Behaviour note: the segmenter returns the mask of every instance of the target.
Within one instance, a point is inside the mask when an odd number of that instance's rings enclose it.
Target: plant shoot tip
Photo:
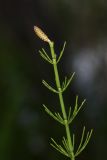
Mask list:
[[[34,26],[34,31],[39,38],[46,42],[51,43],[50,39],[48,37],[38,26]]]

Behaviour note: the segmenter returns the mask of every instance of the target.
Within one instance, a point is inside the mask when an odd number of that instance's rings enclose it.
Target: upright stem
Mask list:
[[[54,70],[55,78],[56,85],[59,92],[58,95],[59,93],[59,99],[60,103],[63,116],[65,124],[67,138],[70,151],[71,155],[71,160],[75,160],[73,149],[72,141],[71,138],[69,126],[67,118],[66,109],[65,111],[65,106],[63,98],[61,85],[60,82],[58,70],[57,66],[56,55],[54,49],[54,44],[55,43],[51,42],[48,44],[50,45],[51,55],[52,57]]]

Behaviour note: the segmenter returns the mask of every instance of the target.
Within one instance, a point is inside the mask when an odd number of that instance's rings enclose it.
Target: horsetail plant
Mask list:
[[[77,148],[75,148],[75,135],[70,133],[70,125],[79,112],[83,106],[86,100],[83,100],[81,104],[79,106],[78,101],[78,96],[76,96],[75,104],[74,107],[73,112],[70,106],[68,114],[67,114],[65,107],[63,96],[63,94],[70,84],[73,78],[75,73],[72,74],[70,78],[65,77],[65,78],[61,85],[58,69],[58,64],[61,59],[62,55],[63,55],[66,43],[67,42],[65,42],[58,58],[57,59],[56,54],[54,48],[54,42],[49,39],[48,37],[39,27],[35,26],[34,25],[34,30],[37,36],[41,39],[49,44],[51,55],[51,57],[50,58],[46,51],[42,48],[41,52],[40,50],[39,52],[42,58],[53,66],[54,72],[55,81],[56,85],[56,89],[51,86],[44,80],[42,81],[43,85],[51,91],[58,95],[61,109],[62,113],[62,115],[59,113],[54,112],[54,114],[44,103],[43,106],[44,108],[47,113],[48,114],[55,120],[64,126],[66,131],[66,137],[63,137],[62,140],[62,145],[58,144],[52,137],[50,145],[62,154],[71,159],[71,160],[75,160],[76,157],[84,150],[88,143],[91,137],[92,133],[93,130],[91,128],[91,131],[87,132],[85,137],[85,125],[83,128],[82,135],[80,141],[80,142]]]

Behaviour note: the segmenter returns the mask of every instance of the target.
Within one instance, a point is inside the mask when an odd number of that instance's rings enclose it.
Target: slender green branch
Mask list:
[[[44,85],[46,87],[51,91],[55,93],[60,93],[52,87],[44,80],[42,80],[42,82]]]
[[[66,44],[66,43],[65,41],[61,52],[58,58],[57,63],[59,62],[64,52]]]

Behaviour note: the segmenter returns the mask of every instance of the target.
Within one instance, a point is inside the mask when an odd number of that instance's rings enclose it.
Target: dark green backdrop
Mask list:
[[[33,25],[37,25],[43,29],[55,43],[56,52],[58,55],[65,39],[67,42],[65,53],[59,66],[60,74],[62,78],[67,74],[69,74],[75,71],[76,75],[72,84],[64,96],[66,105],[68,110],[69,105],[73,105],[75,99],[75,95],[79,93],[80,103],[83,98],[87,98],[87,103],[84,109],[81,111],[79,116],[75,120],[71,129],[72,131],[76,133],[77,139],[77,143],[79,142],[79,138],[82,131],[82,126],[86,125],[87,129],[94,128],[94,133],[88,146],[81,156],[77,159],[82,160],[99,160],[106,159],[107,137],[107,1],[103,0],[1,0],[0,3],[0,160],[60,160],[66,158],[62,156],[49,146],[50,137],[54,137],[60,141],[60,139],[65,133],[64,129],[55,122],[49,117],[46,114],[43,110],[42,103],[48,104],[50,106],[54,106],[52,110],[59,110],[59,104],[55,95],[50,93],[46,88],[41,85],[41,80],[45,79],[51,82],[54,80],[52,69],[43,61],[39,55],[38,51],[42,46],[48,50],[48,46],[34,35]]]

